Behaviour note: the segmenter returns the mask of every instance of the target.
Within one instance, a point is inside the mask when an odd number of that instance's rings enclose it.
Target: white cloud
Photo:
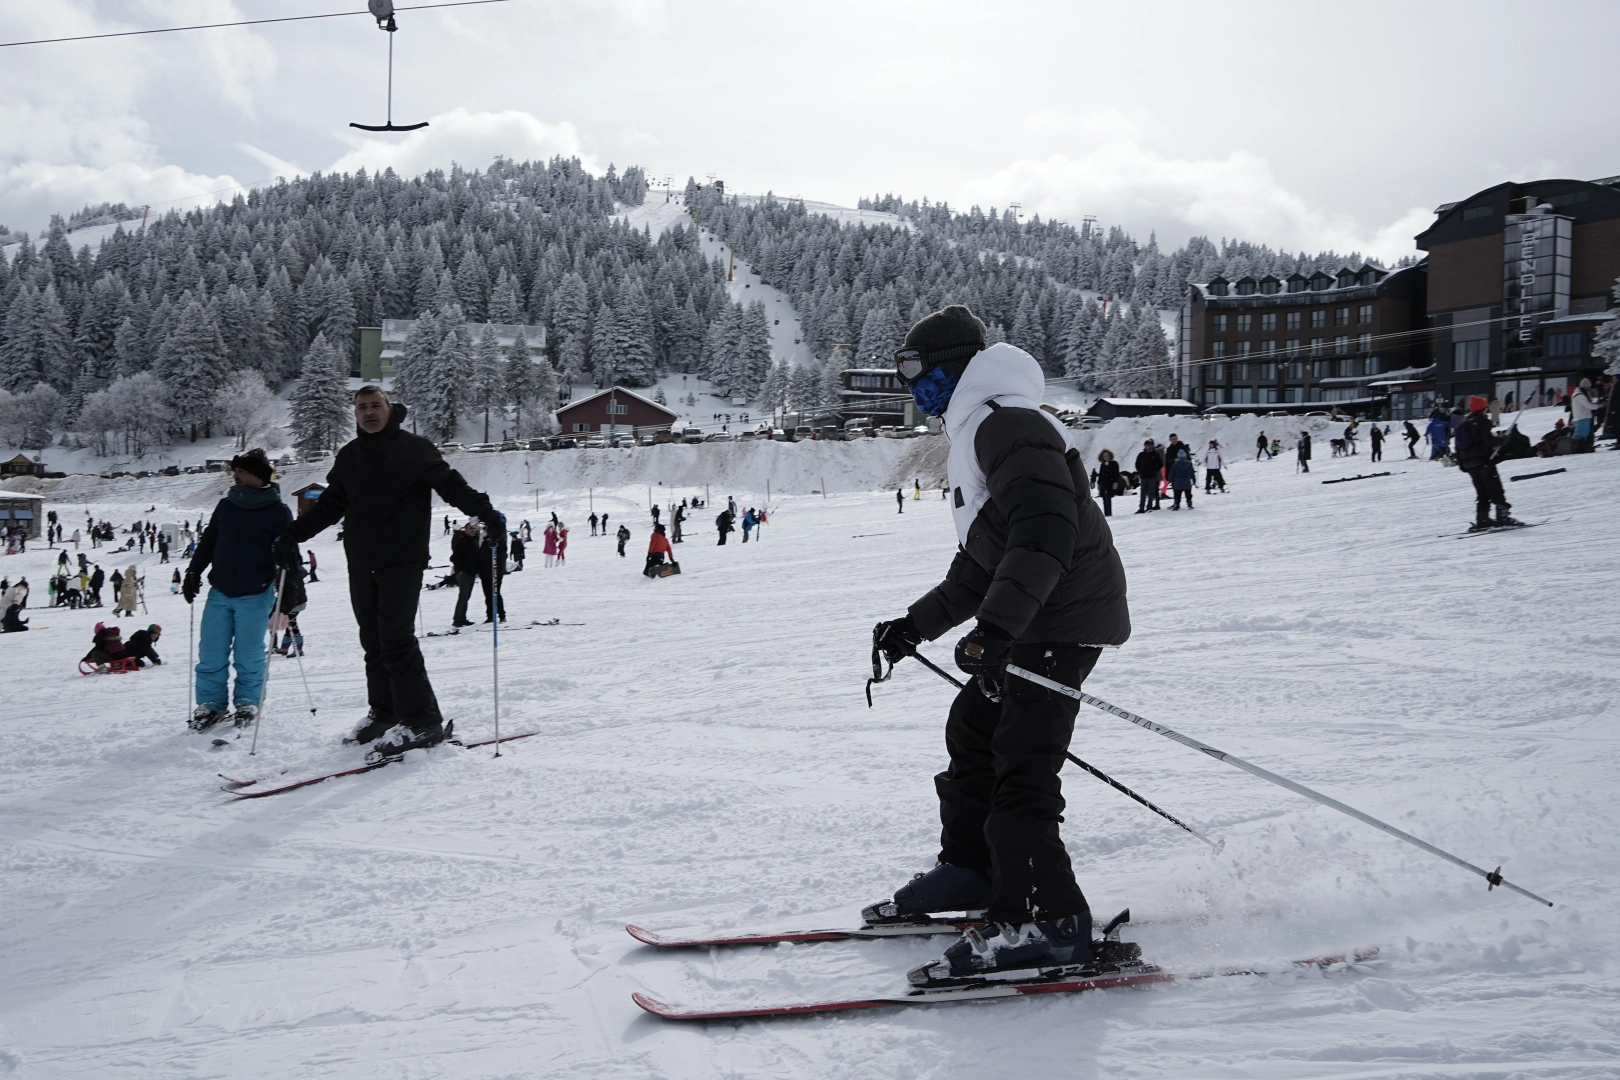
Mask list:
[[[308,175],[310,171],[246,142],[238,141],[237,147],[270,170],[273,176],[286,178],[290,180]]]
[[[1219,159],[1191,160],[1162,156],[1130,140],[1116,138],[1078,157],[1060,153],[1015,161],[990,174],[967,181],[957,193],[956,205],[1006,206],[1016,200],[1027,212],[1077,222],[1086,214],[1095,214],[1105,224],[1120,224],[1139,234],[1156,228],[1163,246],[1175,246],[1193,234],[1246,239],[1292,250],[1354,250],[1389,260],[1414,252],[1412,237],[1433,220],[1429,208],[1413,207],[1388,226],[1369,231],[1346,216],[1323,213],[1281,184],[1266,159],[1241,149]],[[1088,129],[1119,133],[1129,126],[1121,118],[1106,116],[1093,119]],[[1057,121],[1041,117],[1037,123],[1049,128]]]
[[[25,162],[0,169],[0,202],[14,218],[7,224],[30,230],[39,229],[49,216],[108,201],[134,205],[150,204],[155,215],[230,198],[229,190],[240,186],[238,181],[229,175],[213,176],[192,173],[174,165],[150,167],[130,162],[101,167]]]
[[[430,118],[430,127],[404,135],[345,135],[353,148],[330,167],[332,172],[353,172],[363,167],[374,173],[390,167],[403,176],[413,176],[432,169],[447,168],[454,162],[469,170],[486,167],[497,155],[516,160],[544,160],[556,155],[581,157],[587,169],[596,173],[601,167],[585,154],[577,130],[567,121],[550,125],[526,111],[477,112],[460,108]]]

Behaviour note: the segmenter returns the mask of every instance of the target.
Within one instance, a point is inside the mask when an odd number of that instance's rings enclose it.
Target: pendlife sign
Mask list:
[[[1573,218],[1551,214],[1522,214],[1506,216],[1504,232],[1504,352],[1523,350],[1533,345],[1535,326],[1542,321],[1569,313],[1569,303]]]

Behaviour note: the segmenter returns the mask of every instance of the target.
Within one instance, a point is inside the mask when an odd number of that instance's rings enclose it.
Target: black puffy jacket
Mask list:
[[[1145,449],[1135,458],[1135,466],[1137,472],[1145,483],[1149,477],[1156,479],[1163,471],[1166,461],[1157,449]]]
[[[357,437],[339,450],[327,478],[328,486],[312,509],[290,526],[287,537],[300,544],[340,520],[345,520],[344,544],[350,568],[369,571],[401,564],[428,566],[433,491],[467,515],[495,524],[499,521],[487,496],[472,489],[458,472],[449,466],[431,441],[401,429],[407,408],[395,403],[388,425],[375,435],[357,430]]]
[[[260,594],[275,584],[276,568],[272,553],[274,541],[292,519],[292,514],[281,498],[279,485],[271,484],[261,488],[233,486],[225,499],[220,500],[201,538],[186,573],[199,575],[212,564],[213,569],[208,578],[210,585],[229,598]]]
[[[931,641],[974,615],[999,627],[1020,641],[1090,645],[1121,645],[1130,635],[1125,574],[1104,516],[1090,494],[1078,451],[1068,450],[1052,425],[1036,410],[1004,407],[982,421],[974,437],[974,455],[986,478],[989,497],[976,516],[943,581],[908,609],[920,633]]]

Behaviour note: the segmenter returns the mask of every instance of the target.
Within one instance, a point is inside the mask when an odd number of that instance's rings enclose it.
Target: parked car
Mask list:
[[[528,439],[524,444],[526,449],[532,451],[545,451],[552,448],[552,440],[541,437]]]
[[[193,465],[185,467],[184,472],[187,474],[201,474],[206,471],[205,467],[200,465]]]
[[[1104,426],[1108,423],[1107,419],[1095,416],[1082,416],[1078,418],[1076,427],[1085,428],[1100,428]]]
[[[494,453],[498,448],[497,444],[491,443],[481,443],[479,444],[474,444],[466,448],[467,452],[474,453]]]
[[[499,444],[499,450],[503,452],[519,451],[522,448],[517,440],[505,440]]]
[[[552,439],[550,448],[556,450],[576,449],[579,445],[579,441],[576,437],[569,435],[556,436]]]
[[[446,454],[456,452],[467,452],[468,447],[458,443],[450,442],[448,443],[440,444],[438,448],[442,454]]]
[[[609,437],[609,445],[615,448],[627,448],[636,445],[637,441],[635,435],[631,432],[620,432]]]
[[[773,429],[770,433],[770,437],[772,441],[783,442],[790,442],[794,441],[792,432],[785,429]]]
[[[731,442],[736,441],[735,436],[731,433],[726,431],[712,432],[705,438],[704,442]]]
[[[651,446],[657,444],[658,440],[657,434],[653,433],[647,433],[640,436],[636,443],[643,446]]]
[[[136,478],[150,478],[156,476],[156,472],[149,470],[143,470],[135,474]]]
[[[313,450],[304,452],[303,459],[306,463],[327,460],[332,456],[330,451],[326,450]]]
[[[761,438],[761,433],[757,431],[743,431],[737,435],[737,441],[753,441]]]
[[[1319,418],[1326,419],[1330,418],[1330,413],[1325,411],[1310,411],[1303,414],[1303,418]],[[1278,415],[1288,415],[1285,412]]]
[[[603,435],[597,434],[586,437],[583,444],[584,448],[595,449],[607,448],[608,444],[608,438]]]
[[[700,428],[693,426],[689,426],[683,430],[681,437],[681,442],[688,444],[705,442],[704,434]]]
[[[176,476],[180,475],[180,467],[177,465],[172,465],[160,470],[161,475],[168,476]]]
[[[813,426],[809,425],[799,425],[794,430],[793,434],[794,436],[793,441],[816,438],[816,432]]]

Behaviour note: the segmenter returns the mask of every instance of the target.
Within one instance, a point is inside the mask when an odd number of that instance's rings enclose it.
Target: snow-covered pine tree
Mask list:
[[[298,383],[291,394],[291,433],[295,445],[305,450],[334,449],[343,441],[353,424],[347,387],[347,370],[336,351],[319,331],[304,356]]]
[[[739,331],[738,356],[742,396],[752,398],[757,394],[772,369],[772,354],[770,336],[770,323],[763,302],[754,302],[742,312]]]
[[[415,321],[404,342],[399,356],[394,359],[394,397],[414,411],[418,410],[427,393],[427,387],[441,336],[438,321],[430,309]]]
[[[612,311],[612,324],[609,339],[609,354],[612,358],[612,382],[627,387],[644,387],[654,382],[654,356],[651,319],[645,296],[638,282],[633,281],[620,293],[617,305]]]
[[[175,326],[165,339],[158,353],[155,368],[158,378],[168,390],[174,420],[183,427],[192,442],[208,432],[214,417],[212,413],[215,392],[229,378],[230,370],[221,336],[202,303],[187,294]]]
[[[441,332],[439,347],[430,366],[422,400],[421,433],[436,442],[450,442],[456,439],[461,420],[467,408],[472,371],[472,351],[467,328],[458,305],[452,303],[438,314]]]
[[[38,291],[31,281],[24,281],[17,290],[7,310],[3,330],[0,334],[0,388],[15,393],[25,392],[43,377],[34,346]]]
[[[493,324],[485,323],[472,351],[473,374],[470,389],[469,406],[476,412],[481,412],[483,419],[483,441],[487,443],[490,438],[490,416],[492,411],[499,411],[503,417],[506,404],[505,382],[500,345]]]
[[[1025,351],[1044,366],[1045,360],[1045,333],[1038,316],[1035,302],[1026,289],[1019,299],[1010,334],[1010,343]]]
[[[235,371],[225,387],[216,392],[214,412],[225,432],[237,436],[237,450],[245,450],[270,431],[274,422],[277,402],[274,394],[269,391],[260,372],[250,367]],[[340,386],[340,406],[347,418],[347,403],[342,394],[344,388]]]
[[[524,320],[516,289],[512,278],[504,267],[498,273],[491,294],[489,305],[489,321],[498,324],[522,324]]]

